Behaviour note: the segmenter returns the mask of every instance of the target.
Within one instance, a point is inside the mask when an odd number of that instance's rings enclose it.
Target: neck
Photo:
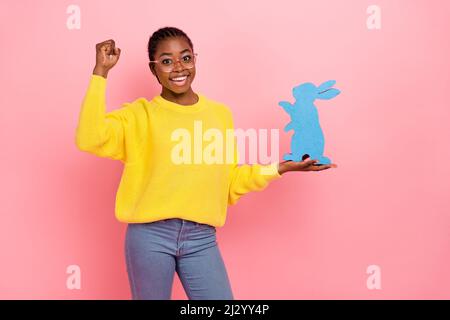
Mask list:
[[[198,102],[199,98],[190,87],[188,91],[181,93],[176,93],[164,87],[162,89],[161,96],[165,99],[172,102],[182,105],[192,105]]]

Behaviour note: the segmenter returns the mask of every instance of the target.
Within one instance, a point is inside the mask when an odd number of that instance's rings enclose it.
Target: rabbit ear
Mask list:
[[[331,80],[327,81],[323,83],[317,88],[317,92],[319,93],[328,89],[332,87],[336,82],[335,80]]]
[[[317,96],[317,99],[326,100],[333,98],[339,94],[340,94],[340,90],[332,88],[325,91],[319,92]]]

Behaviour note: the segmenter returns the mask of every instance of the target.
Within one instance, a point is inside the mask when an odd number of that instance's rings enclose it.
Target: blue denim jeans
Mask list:
[[[223,260],[219,250],[216,238],[216,228],[209,225],[176,218],[147,223],[128,224],[126,233],[125,248],[127,271],[133,299],[169,300],[171,296],[175,270],[189,299],[234,300],[229,280]]]

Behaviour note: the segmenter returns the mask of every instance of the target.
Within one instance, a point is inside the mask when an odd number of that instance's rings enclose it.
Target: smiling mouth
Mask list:
[[[170,78],[168,79],[176,85],[178,86],[182,86],[186,84],[187,82],[187,78],[190,76],[188,75],[184,75],[186,76],[181,76]]]

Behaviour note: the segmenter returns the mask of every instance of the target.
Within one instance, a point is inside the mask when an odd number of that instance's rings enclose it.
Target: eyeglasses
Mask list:
[[[194,67],[196,62],[197,53],[193,53],[195,54],[188,54],[184,55],[181,59],[177,58],[175,62],[174,59],[170,58],[164,58],[160,60],[154,60],[149,62],[158,63],[160,67],[163,72],[170,72],[175,68],[176,62],[180,62],[183,68],[188,69],[190,69]]]

